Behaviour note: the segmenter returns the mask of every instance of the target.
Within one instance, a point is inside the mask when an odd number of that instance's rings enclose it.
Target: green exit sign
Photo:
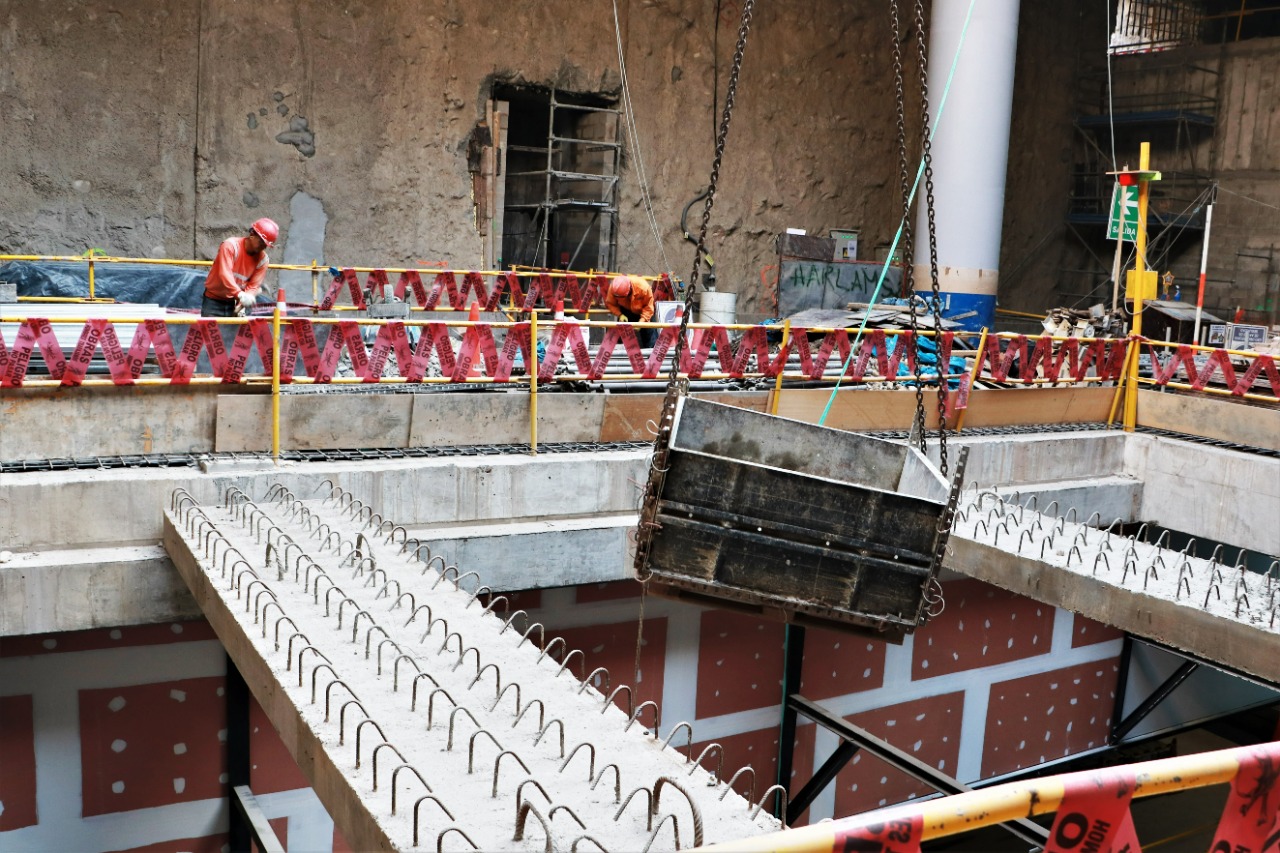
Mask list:
[[[1125,186],[1115,183],[1108,222],[1107,239],[1113,240],[1120,239],[1122,222],[1123,224],[1123,241],[1136,242],[1138,215],[1138,199],[1139,189],[1137,185]]]

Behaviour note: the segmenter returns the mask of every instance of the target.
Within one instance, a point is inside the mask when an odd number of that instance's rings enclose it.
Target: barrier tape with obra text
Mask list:
[[[511,381],[518,353],[524,364],[530,364],[529,322],[505,324],[384,321],[317,321],[290,317],[282,327],[281,381],[292,382],[300,358],[306,378],[317,383],[332,382],[345,348],[356,378],[376,383],[394,352],[399,380],[423,382],[433,353],[444,377],[462,383],[479,361],[489,382]],[[181,323],[191,329],[180,347],[174,345],[166,320],[86,320],[71,357],[65,355],[47,318],[14,318],[19,327],[11,347],[0,332],[0,387],[22,386],[34,351],[40,349],[48,376],[66,386],[81,385],[96,351],[101,350],[114,384],[127,385],[137,380],[152,349],[161,375],[174,384],[190,383],[202,350],[208,353],[212,374],[226,384],[242,381],[251,348],[256,346],[264,364],[271,363],[273,342],[269,317],[241,321],[229,348],[211,318]],[[691,346],[682,354],[680,371],[694,380],[703,376],[713,353],[724,376],[776,378],[793,352],[798,355],[799,372],[785,375],[802,380],[822,380],[833,358],[850,363],[844,375],[854,381],[910,381],[916,364],[909,331],[891,336],[877,329],[864,334],[854,359],[850,331],[794,328],[788,345],[770,354],[767,326],[749,326],[735,345],[726,326],[715,325],[693,330]],[[988,337],[978,368],[960,378],[955,410],[966,407],[972,378],[1012,384],[1112,381],[1122,376],[1127,340],[1036,337]],[[588,348],[582,324],[571,320],[554,323],[538,375],[541,381],[555,380],[557,367],[567,354],[581,378],[603,380],[612,354],[621,345],[637,377],[656,379],[678,333],[675,325],[663,327],[648,357],[643,354],[633,327],[626,323],[609,324],[593,356]],[[1264,375],[1273,393],[1280,398],[1280,375],[1270,354],[1253,355],[1249,367],[1237,372],[1225,351],[1213,351],[1202,369],[1195,366],[1193,349],[1183,345],[1165,362],[1156,359],[1152,383],[1163,386],[1185,374],[1194,390],[1203,390],[1218,371],[1231,394],[1243,395]],[[947,364],[955,342],[952,332],[938,336],[939,362]],[[127,350],[116,333],[117,321],[137,327]],[[361,324],[379,328],[370,349],[361,338]],[[456,349],[448,331],[449,325],[465,325],[464,337]],[[317,334],[319,324],[333,327],[321,343]],[[494,329],[506,330],[506,339],[499,347]],[[936,371],[925,365],[924,378],[936,381]],[[411,345],[408,329],[418,330],[419,340]],[[822,335],[814,347],[807,340]]]

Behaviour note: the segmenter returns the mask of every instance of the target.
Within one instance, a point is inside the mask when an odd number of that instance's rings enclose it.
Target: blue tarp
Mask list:
[[[95,297],[114,299],[119,302],[155,304],[171,308],[200,310],[203,286],[207,273],[202,269],[193,270],[175,266],[117,263],[96,263],[95,268]],[[46,297],[88,297],[88,263],[48,261],[37,262],[13,261],[0,265],[0,281],[16,282],[19,296]]]

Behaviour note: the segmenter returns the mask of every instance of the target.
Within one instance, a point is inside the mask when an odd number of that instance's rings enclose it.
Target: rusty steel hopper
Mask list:
[[[742,610],[785,622],[867,633],[896,643],[926,620],[942,602],[936,580],[963,474],[963,450],[951,484],[920,450],[901,444],[682,396],[668,400],[659,439],[638,529],[635,569],[654,595]]]

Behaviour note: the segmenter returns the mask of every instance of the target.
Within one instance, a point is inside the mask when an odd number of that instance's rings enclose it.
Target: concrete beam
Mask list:
[[[144,624],[198,618],[201,611],[174,570],[162,546],[150,546],[18,552],[0,566],[0,636],[14,636]]]
[[[1190,535],[1265,554],[1280,556],[1280,459],[1160,436],[1135,434],[1125,444],[1125,469],[1146,483],[1139,513],[1141,518]],[[1228,413],[1238,407],[1227,407]]]
[[[278,734],[328,812],[354,850],[397,850],[385,830],[367,810],[362,808],[354,779],[336,765],[320,735],[291,699],[285,680],[295,677],[292,672],[281,672],[269,666],[255,646],[255,641],[206,574],[179,531],[166,516],[163,523],[163,541],[182,579]]]
[[[727,787],[728,771],[715,778],[677,749],[658,741],[656,707],[618,708],[587,680],[596,663],[533,631],[530,620],[475,599],[487,577],[463,576],[401,549],[401,538],[390,527],[379,532],[335,502],[262,501],[250,512],[239,498],[232,507],[183,505],[166,516],[165,545],[263,708],[354,849],[381,849],[437,846],[456,828],[481,849],[508,849],[524,833],[564,850],[585,833],[625,850],[646,848],[672,815],[693,814],[693,843],[728,841],[779,829],[780,824]],[[638,784],[653,790],[652,808],[619,812],[620,796]],[[592,788],[606,765],[615,765],[622,788]],[[424,807],[421,838],[413,804],[428,792],[435,800]],[[308,534],[321,523],[339,540],[335,547]],[[561,804],[572,808],[576,822],[552,821]],[[289,544],[268,554],[259,547],[270,538]],[[535,802],[537,817],[518,816],[522,802]],[[523,786],[528,778],[537,779],[545,801]],[[213,552],[237,555],[227,569]],[[375,564],[350,558],[358,546]],[[661,796],[665,778],[679,789]],[[277,640],[272,625],[289,632]],[[298,632],[296,648],[286,638]]]
[[[1271,684],[1280,686],[1280,626],[1271,621],[1265,578],[1193,558],[1069,522],[1055,520],[990,499],[974,498],[963,505],[948,545],[944,565],[950,569],[1014,592],[1085,616],[1255,676]]]

